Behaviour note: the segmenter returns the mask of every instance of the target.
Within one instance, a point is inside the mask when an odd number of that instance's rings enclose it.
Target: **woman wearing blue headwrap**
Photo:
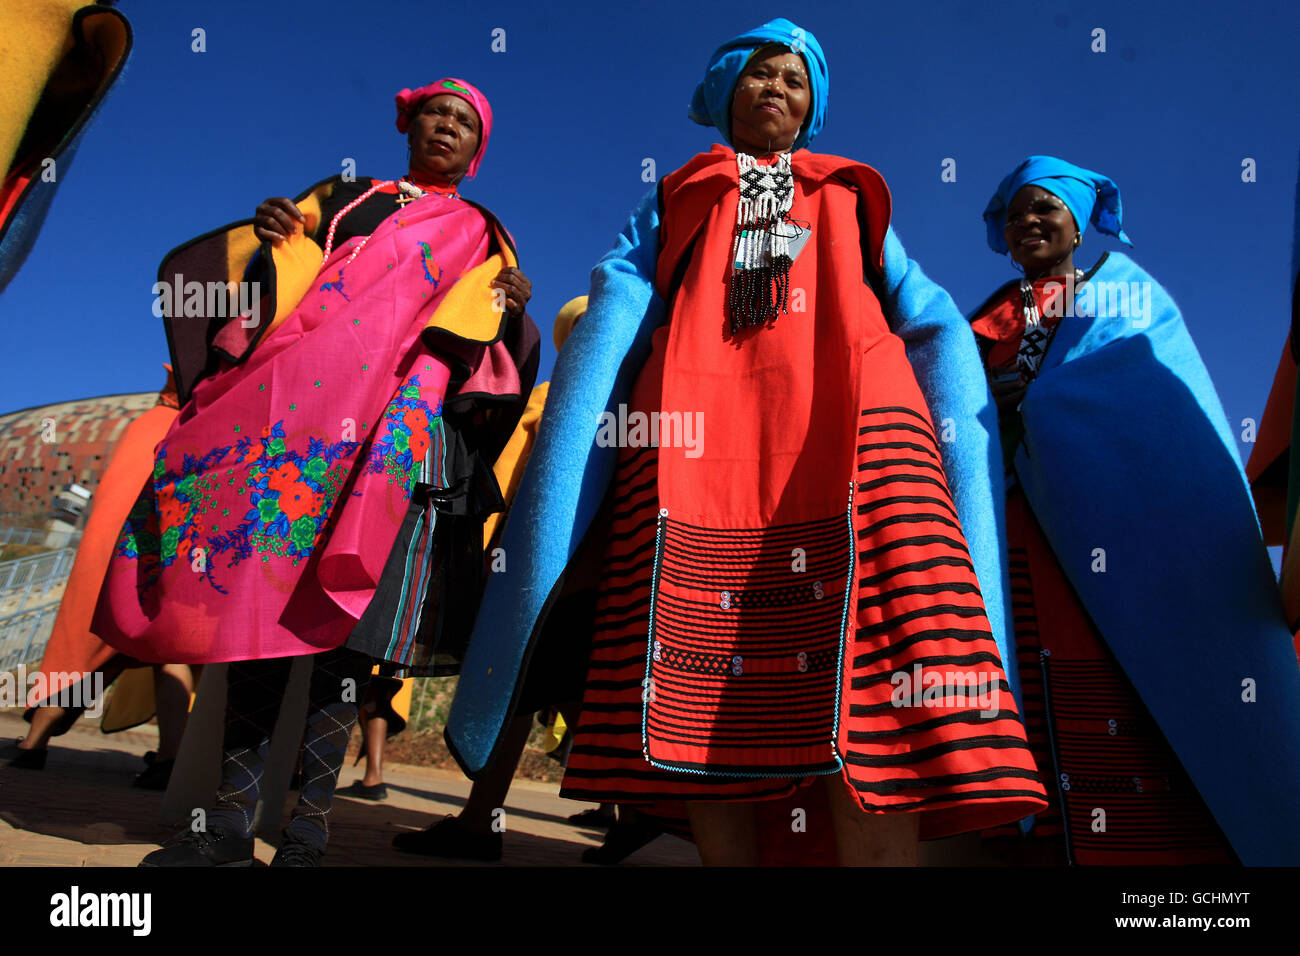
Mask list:
[[[926,279],[890,230],[890,195],[878,172],[858,162],[805,150],[826,119],[827,69],[817,39],[788,21],[776,20],[724,44],[711,58],[690,114],[727,140],[666,177],[639,206],[616,246],[595,268],[586,318],[559,357],[535,453],[502,542],[510,565],[489,584],[448,726],[448,740],[471,776],[491,761],[539,623],[593,563],[598,570],[594,638],[585,696],[561,793],[577,799],[649,806],[656,816],[685,816],[706,864],[833,860],[855,863],[914,863],[918,841],[1019,819],[1046,806],[1003,666],[1001,592],[995,524],[996,423],[971,332],[946,293]]]
[[[1177,308],[1159,284],[1122,253],[1106,253],[1085,273],[1073,260],[1088,225],[1127,244],[1118,189],[1109,178],[1049,156],[1031,156],[1002,181],[984,213],[991,249],[1009,255],[1025,276],[1004,286],[971,318],[1000,411],[1007,483],[1007,533],[1017,651],[1026,723],[1039,767],[1054,778],[1053,809],[1036,817],[1030,830],[1036,857],[1078,864],[1297,863],[1300,857],[1293,803],[1300,779],[1296,740],[1300,710],[1300,676],[1225,415]]]

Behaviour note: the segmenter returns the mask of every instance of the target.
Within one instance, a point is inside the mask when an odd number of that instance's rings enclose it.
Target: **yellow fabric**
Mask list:
[[[328,191],[328,187],[321,187],[296,203],[306,219],[305,224],[296,224],[294,233],[287,239],[272,245],[272,261],[274,266],[276,310],[268,327],[259,340],[263,341],[293,312],[312,286],[324,261],[324,251],[310,236],[320,224],[322,200]],[[243,270],[260,245],[250,225],[232,231],[229,247],[233,262],[242,262],[237,273],[232,272],[231,279],[236,281],[242,278]],[[253,247],[244,254],[245,238],[241,234],[246,230]]]
[[[105,733],[112,733],[135,727],[152,719],[156,712],[156,701],[153,668],[146,666],[127,669],[113,682],[113,690],[107,701],[101,720],[101,730]]]
[[[534,387],[519,421],[493,467],[493,471],[507,508],[486,518],[484,526],[484,549],[489,549],[519,486],[536,437],[549,388],[549,382],[544,382]]]
[[[500,334],[504,313],[495,307],[499,298],[490,283],[503,268],[517,266],[517,261],[506,242],[498,234],[498,244],[500,251],[488,257],[486,261],[463,275],[444,296],[426,323],[426,331],[449,333],[460,339],[486,344],[495,341]]]
[[[389,705],[397,717],[405,724],[409,721],[413,684],[413,678],[400,679],[400,685],[389,700]],[[372,669],[372,676],[379,676],[380,667],[377,663]]]
[[[324,260],[323,250],[310,238],[298,230],[288,239],[273,246],[272,255],[275,270],[276,310],[269,326],[260,341],[265,340],[297,307],[301,300],[311,288]]]
[[[401,687],[393,696],[390,701],[390,706],[394,712],[405,724],[409,722],[413,685],[413,679],[407,678],[401,680]]]
[[[290,315],[310,289],[323,263],[323,249],[299,228],[291,237],[272,246],[272,259],[275,275],[275,292],[276,310],[268,326],[258,339],[259,344]],[[226,231],[226,282],[241,282],[248,265],[263,243],[255,236],[253,224],[242,224]],[[314,224],[309,217],[308,229],[314,228]]]
[[[290,315],[309,290],[323,263],[323,249],[308,235],[315,231],[320,221],[323,201],[330,193],[330,185],[322,185],[295,203],[306,219],[305,224],[295,224],[295,232],[290,238],[272,246],[271,253],[276,282],[276,310],[268,327],[258,339],[259,343]],[[262,241],[256,237],[253,223],[243,223],[224,232],[226,247],[226,282],[241,282],[249,263],[262,247]]]
[[[553,325],[553,340],[557,351],[561,349],[578,320],[586,313],[588,302],[588,297],[584,295],[573,298],[561,308]]]
[[[323,202],[332,192],[332,184],[326,184],[319,187],[295,203],[306,220],[303,226],[307,233],[315,233],[319,226],[323,207]]]
[[[567,726],[562,715],[556,710],[554,718],[546,728],[543,740],[543,749],[548,754],[557,749],[562,743],[566,732]]]
[[[0,0],[0,20],[4,25],[0,33],[0,158],[6,173],[14,166],[16,151],[51,72],[72,47],[71,23],[74,12],[85,4],[84,0]]]
[[[227,282],[237,282],[243,278],[245,268],[260,247],[260,242],[256,237],[251,223],[229,229],[226,235],[226,257],[227,261],[225,278]]]

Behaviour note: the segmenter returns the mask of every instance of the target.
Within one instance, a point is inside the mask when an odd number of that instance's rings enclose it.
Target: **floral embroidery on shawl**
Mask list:
[[[383,420],[384,430],[373,443],[363,474],[389,474],[389,484],[398,483],[409,495],[420,470],[420,465],[428,452],[435,430],[441,430],[442,401],[433,409],[421,398],[419,376],[413,374],[385,410]]]
[[[343,269],[339,268],[326,277],[326,281],[319,287],[319,292],[336,291],[346,302],[351,302],[351,298],[344,292],[343,275]]]
[[[143,571],[139,585],[143,591],[155,583],[162,569],[172,566],[178,558],[189,561],[216,591],[228,593],[214,575],[217,557],[228,554],[227,568],[259,554],[265,563],[273,558],[289,558],[294,566],[310,556],[326,535],[326,524],[360,443],[351,440],[328,443],[318,436],[309,437],[305,452],[287,448],[284,420],[263,428],[260,441],[246,436],[198,457],[185,455],[178,474],[167,471],[167,448],[162,446],[155,464],[152,494],[143,494],[128,517],[115,552],[140,561]],[[410,376],[384,410],[382,431],[374,438],[361,474],[388,475],[388,483],[400,486],[408,498],[430,447],[441,432],[441,399],[434,409],[422,398],[419,375]],[[226,485],[238,485],[243,474],[243,485],[234,493],[248,496],[248,507],[240,524],[222,532],[231,510],[224,507],[205,529],[208,514],[216,509],[223,477]]]
[[[433,285],[436,291],[440,283],[443,275],[443,269],[434,259],[430,245],[425,242],[420,242],[421,254],[421,259],[426,280]],[[434,274],[436,269],[436,277]]]

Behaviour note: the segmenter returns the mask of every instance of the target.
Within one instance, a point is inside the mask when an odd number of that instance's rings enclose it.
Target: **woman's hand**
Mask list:
[[[516,317],[523,314],[531,295],[531,281],[516,267],[506,267],[500,271],[490,284],[493,287],[503,290],[505,294],[505,311],[510,315]]]
[[[276,243],[288,238],[295,232],[297,224],[305,223],[305,217],[294,203],[289,198],[277,197],[267,199],[257,207],[254,218],[254,233],[261,240]]]

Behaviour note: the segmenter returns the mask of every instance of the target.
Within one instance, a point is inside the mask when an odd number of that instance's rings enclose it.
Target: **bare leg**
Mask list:
[[[367,754],[365,774],[361,782],[364,787],[376,786],[383,783],[382,757],[387,735],[388,722],[386,718],[377,715],[368,717],[364,724],[364,731]]]
[[[919,844],[919,813],[869,814],[864,812],[851,793],[842,775],[823,777],[823,784],[827,789],[838,854],[841,866],[917,866]]]
[[[753,802],[718,802],[692,801],[687,803],[687,812],[702,863],[706,866],[756,866],[758,861],[758,836]]]
[[[45,748],[54,734],[55,727],[66,717],[67,710],[61,706],[52,705],[37,707],[33,711],[30,730],[17,745],[19,749],[25,750]],[[121,655],[114,655],[100,670],[103,676],[103,684],[105,688],[112,684],[125,668],[125,658]]]
[[[175,759],[184,733],[191,697],[197,678],[188,665],[180,664],[153,665],[156,703],[159,731],[159,743],[158,758],[162,760]]]
[[[465,829],[474,833],[490,833],[493,820],[493,811],[503,806],[519,761],[531,730],[533,714],[523,714],[515,717],[510,723],[502,749],[492,767],[487,773],[474,782],[469,798],[458,819]]]
[[[54,726],[65,716],[65,708],[54,706],[42,706],[34,709],[29,732],[17,743],[17,748],[22,750],[41,749],[45,748],[53,735]]]

